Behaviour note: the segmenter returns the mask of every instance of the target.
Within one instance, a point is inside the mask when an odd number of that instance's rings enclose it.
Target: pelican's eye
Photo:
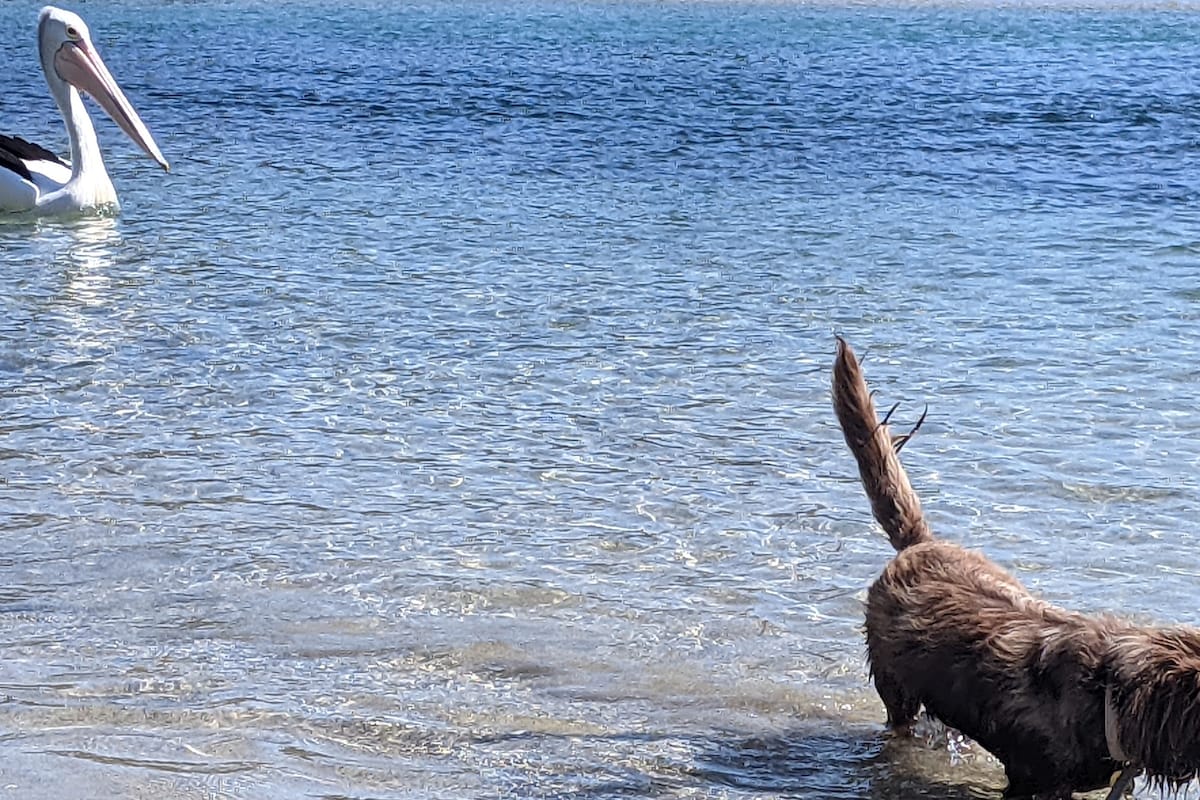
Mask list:
[[[66,29],[66,33],[69,38],[73,40],[79,40],[81,37],[78,29],[74,25],[69,25]]]

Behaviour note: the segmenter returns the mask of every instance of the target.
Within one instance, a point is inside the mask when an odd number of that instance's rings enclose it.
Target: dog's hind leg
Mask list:
[[[914,722],[921,705],[920,700],[905,691],[902,682],[883,671],[875,670],[873,676],[874,682],[878,693],[885,706],[887,714],[887,724],[889,728],[898,729],[905,729]]]

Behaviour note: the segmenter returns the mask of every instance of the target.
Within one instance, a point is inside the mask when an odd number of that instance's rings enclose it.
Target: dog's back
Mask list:
[[[982,555],[934,537],[898,457],[894,443],[885,421],[879,421],[860,367],[849,345],[839,339],[833,375],[833,403],[848,446],[854,455],[875,517],[898,552],[869,590],[866,619],[868,654],[873,680],[886,708],[890,727],[903,727],[911,723],[922,705],[932,715],[974,739],[1003,762],[1010,783],[1005,797],[1068,798],[1072,792],[1104,787],[1121,765],[1111,757],[1105,734],[1105,688],[1095,677],[1101,673],[1105,639],[1123,628],[1117,623],[1064,611],[1030,595],[1014,577]]]

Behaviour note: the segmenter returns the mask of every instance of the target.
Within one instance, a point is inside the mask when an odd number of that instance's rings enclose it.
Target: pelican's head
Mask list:
[[[92,43],[88,27],[77,14],[47,5],[40,13],[38,30],[40,55],[47,81],[55,91],[57,82],[71,86],[93,98],[130,138],[165,170],[169,171],[169,166],[150,133],[109,72]]]

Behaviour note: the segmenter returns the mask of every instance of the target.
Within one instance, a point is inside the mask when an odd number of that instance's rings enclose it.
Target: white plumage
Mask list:
[[[93,45],[86,24],[76,14],[48,6],[39,15],[38,33],[39,55],[46,81],[63,117],[70,142],[70,161],[63,160],[44,148],[17,137],[0,135],[0,211],[21,211],[42,214],[58,214],[118,207],[117,196],[105,168],[92,122],[82,102],[81,91],[94,99],[130,138],[165,170],[170,169],[152,136],[107,69]]]

